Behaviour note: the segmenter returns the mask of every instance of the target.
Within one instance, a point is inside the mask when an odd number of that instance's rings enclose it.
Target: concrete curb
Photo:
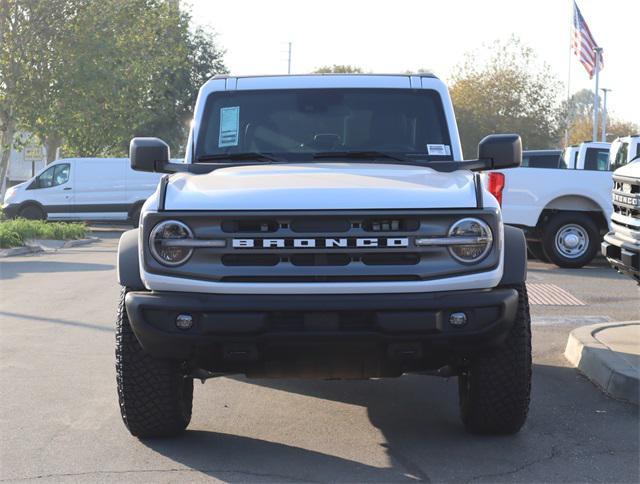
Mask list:
[[[597,333],[608,328],[628,326],[640,326],[640,321],[630,321],[626,322],[596,324],[577,328],[570,333],[564,355],[567,360],[571,363],[592,382],[598,386],[607,394],[614,398],[640,405],[640,369],[635,367],[609,347],[601,342],[596,337]]]
[[[0,258],[45,252],[54,252],[63,248],[69,248],[87,245],[100,240],[98,237],[91,236],[83,239],[71,240],[48,240],[44,239],[30,240],[25,242],[25,246],[5,249],[0,249]]]

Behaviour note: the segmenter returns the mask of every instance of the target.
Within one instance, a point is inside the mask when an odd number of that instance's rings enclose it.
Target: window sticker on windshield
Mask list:
[[[427,149],[428,155],[439,156],[451,156],[450,146],[442,144],[427,144]]]
[[[220,109],[220,122],[219,141],[218,146],[220,147],[237,146],[239,138],[239,106],[233,107],[224,107]]]

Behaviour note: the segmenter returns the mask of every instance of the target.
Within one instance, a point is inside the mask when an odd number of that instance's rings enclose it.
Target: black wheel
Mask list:
[[[41,208],[36,205],[27,205],[22,207],[18,213],[18,217],[30,220],[46,220],[46,214]]]
[[[537,259],[543,262],[548,262],[549,260],[544,251],[541,242],[527,241],[527,245],[528,253],[532,258]]]
[[[530,399],[532,363],[531,354],[531,334],[528,298],[525,285],[518,286],[519,302],[516,320],[507,338],[501,347],[486,354],[473,358],[458,377],[461,418],[468,432],[479,434],[514,434],[520,430],[527,417]]]
[[[134,229],[139,227],[141,211],[142,206],[140,203],[138,206],[134,207],[134,208],[131,213],[131,221],[133,225]]]
[[[123,421],[131,434],[140,438],[153,437],[166,437],[178,435],[186,428],[191,420],[193,392],[193,379],[184,377],[179,361],[157,359],[146,353],[140,345],[130,326],[124,303],[127,290],[123,288],[118,310],[116,333],[116,369],[119,404]]]
[[[577,212],[563,212],[553,215],[543,228],[543,248],[545,253],[554,264],[566,268],[579,268],[589,263],[596,256],[600,243],[600,237],[598,229],[594,221],[587,215]]]

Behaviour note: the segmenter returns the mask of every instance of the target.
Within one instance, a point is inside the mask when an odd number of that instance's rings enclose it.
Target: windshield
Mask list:
[[[618,140],[612,144],[610,152],[609,159],[611,166],[611,170],[615,171],[618,168],[625,165],[628,159],[629,143]]]
[[[311,160],[316,154],[361,152],[399,153],[427,160],[453,160],[449,135],[440,96],[433,90],[385,89],[334,89],[235,91],[214,93],[208,97],[195,151],[195,159],[203,161],[209,156],[249,153],[264,153],[278,156],[282,159],[296,161]]]

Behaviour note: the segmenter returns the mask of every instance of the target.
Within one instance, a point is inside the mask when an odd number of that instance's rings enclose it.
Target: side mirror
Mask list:
[[[131,166],[132,170],[147,172],[165,172],[163,166],[170,162],[170,151],[169,146],[165,142],[158,138],[148,137],[136,137],[131,140],[129,153]]]
[[[478,146],[478,159],[487,162],[491,166],[486,169],[501,169],[519,167],[522,161],[522,145],[520,136],[516,134],[496,134],[487,136],[481,140]]]

